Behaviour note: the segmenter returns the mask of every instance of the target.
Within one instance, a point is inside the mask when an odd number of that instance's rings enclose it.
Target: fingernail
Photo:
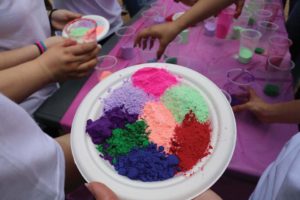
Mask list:
[[[97,46],[98,48],[102,49],[102,45],[101,44],[97,44]]]

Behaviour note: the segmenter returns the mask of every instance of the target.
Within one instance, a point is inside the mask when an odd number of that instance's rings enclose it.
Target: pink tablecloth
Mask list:
[[[272,160],[274,160],[285,143],[291,136],[297,132],[297,126],[285,124],[264,124],[258,121],[249,113],[236,114],[237,126],[237,142],[235,151],[231,162],[229,168],[242,173],[259,176]],[[265,56],[255,55],[251,63],[246,65],[243,65],[236,61],[236,56],[239,46],[239,41],[235,40],[223,40],[205,36],[203,33],[203,27],[201,24],[195,27],[189,28],[189,40],[188,44],[179,46],[180,49],[174,49],[174,51],[180,52],[179,64],[193,69],[203,74],[209,78],[222,88],[226,80],[226,70],[237,67],[247,68],[256,75],[262,76],[266,60]],[[61,123],[64,127],[70,129],[76,110],[82,100],[86,95],[98,82],[97,75],[93,74],[80,91],[63,117]],[[277,102],[293,99],[291,84],[286,84],[287,92],[276,99],[271,99],[267,97],[262,93],[263,81],[257,81],[253,86],[260,96],[271,102]],[[165,0],[165,4],[167,8],[167,15],[184,10],[186,8],[178,4],[176,4],[171,1]],[[120,59],[117,68],[120,69],[139,62],[135,59],[128,61]],[[276,21],[280,26],[278,33],[286,35],[283,18],[281,15]],[[125,42],[121,40],[109,54],[116,56],[120,46]],[[144,25],[144,19],[139,19],[133,26],[138,30]]]

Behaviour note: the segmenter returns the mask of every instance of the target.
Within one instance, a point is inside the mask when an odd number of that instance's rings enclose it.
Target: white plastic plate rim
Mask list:
[[[97,22],[97,26],[99,26],[100,25],[104,27],[104,30],[100,33],[102,34],[97,35],[97,38],[96,38],[98,42],[105,38],[106,34],[109,32],[110,26],[109,21],[105,18],[101,16],[95,15],[86,15],[81,17],[84,18],[95,20]],[[63,30],[62,35],[62,36],[66,38],[67,36],[65,32]]]
[[[84,99],[80,105],[73,120],[71,135],[71,145],[72,151],[76,165],[86,181],[90,182],[95,181],[102,182],[112,189],[121,199],[140,200],[149,200],[153,199],[160,200],[174,200],[191,199],[202,193],[212,186],[220,177],[227,167],[232,157],[236,141],[236,125],[234,116],[231,108],[226,98],[218,87],[208,79],[202,75],[190,69],[176,65],[163,63],[147,63],[126,68],[115,73],[105,79],[95,86]],[[90,138],[85,131],[87,119],[98,119],[102,105],[99,99],[109,95],[107,90],[120,87],[124,80],[129,78],[136,70],[146,67],[150,67],[165,68],[172,73],[182,78],[182,82],[198,90],[205,99],[208,105],[210,114],[210,119],[213,126],[212,139],[212,145],[213,147],[212,154],[201,160],[196,166],[202,169],[197,170],[195,174],[189,177],[181,175],[165,181],[148,183],[144,182],[131,180],[126,177],[117,174],[107,161],[100,158],[96,149]]]

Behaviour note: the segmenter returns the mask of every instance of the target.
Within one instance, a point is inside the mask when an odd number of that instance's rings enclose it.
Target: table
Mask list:
[[[228,169],[241,173],[257,177],[261,175],[264,169],[274,160],[285,143],[289,138],[297,132],[297,126],[285,124],[264,124],[260,122],[248,112],[236,114],[237,128],[237,142],[234,154]],[[213,37],[208,37],[203,34],[203,26],[199,23],[197,26],[189,28],[189,42],[185,45],[180,46],[181,57],[186,58],[178,63],[193,69],[208,77],[220,87],[222,87],[226,81],[226,70],[237,67],[246,68],[256,75],[260,75],[263,70],[266,62],[266,57],[261,55],[255,55],[250,63],[246,65],[238,63],[235,57],[239,47],[239,40],[231,40],[217,39]],[[63,84],[60,89],[39,108],[35,114],[36,120],[47,125],[58,127],[63,126],[66,130],[70,129],[76,109],[83,98],[98,81],[94,73],[89,77],[84,79],[68,81]],[[278,98],[274,99],[265,96],[262,92],[263,82],[258,80],[253,86],[260,96],[270,102],[284,101],[293,99],[291,80],[287,88],[287,92]],[[118,42],[118,38],[114,35],[103,47],[101,54],[107,54],[116,55],[120,46],[122,41]],[[168,15],[185,10],[186,8],[166,0],[161,0],[162,3],[166,3]],[[142,28],[144,23],[143,19],[138,20],[140,13],[131,22],[133,27],[138,30]],[[138,63],[136,60],[129,61],[119,60],[118,69]],[[280,27],[280,34],[286,35],[283,17],[281,16],[276,19]],[[178,49],[173,50],[178,52]]]

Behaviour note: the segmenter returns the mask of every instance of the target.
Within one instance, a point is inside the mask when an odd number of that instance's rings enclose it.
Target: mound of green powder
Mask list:
[[[100,145],[99,144],[97,148],[104,156],[105,157],[109,156],[113,160],[118,156],[127,154],[129,152],[133,149],[139,147],[145,147],[149,145],[148,137],[148,133],[146,131],[147,126],[145,122],[143,121],[138,121],[136,122],[131,124],[127,124],[124,129],[122,129],[118,128],[113,130],[112,135],[109,139],[107,139],[105,144]]]
[[[182,122],[186,114],[190,112],[192,110],[195,114],[198,120],[198,121],[203,122],[207,121],[209,114],[208,107],[204,99],[198,91],[193,88],[186,85],[181,84],[173,87],[167,90],[161,98],[162,101],[167,108],[171,111],[175,118],[178,123]]]

